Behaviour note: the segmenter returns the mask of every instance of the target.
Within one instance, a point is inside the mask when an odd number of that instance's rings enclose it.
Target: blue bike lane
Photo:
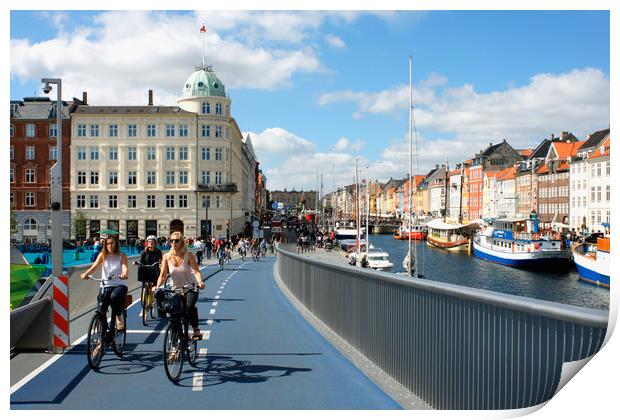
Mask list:
[[[151,321],[145,328],[138,317],[139,305],[135,304],[128,311],[126,352],[121,360],[109,350],[104,357],[98,372],[93,371],[87,366],[84,341],[77,345],[12,394],[10,398],[12,409],[306,409],[399,409],[399,405],[370,380],[308,324],[280,291],[273,277],[274,257],[267,257],[258,262],[234,260],[207,280],[207,287],[201,292],[198,304],[201,329],[205,338],[199,342],[197,368],[185,363],[179,384],[172,384],[165,375],[162,356],[164,321]]]

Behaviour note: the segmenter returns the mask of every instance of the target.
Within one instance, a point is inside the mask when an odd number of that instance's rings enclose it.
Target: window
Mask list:
[[[210,160],[210,148],[201,148],[201,156],[202,160]]]
[[[202,171],[201,174],[201,183],[204,184],[210,184],[210,171]]]
[[[33,124],[26,124],[26,137],[35,137],[36,130],[35,129],[35,125]]]
[[[591,225],[592,227],[595,223],[595,212],[593,211],[591,211]]]
[[[217,138],[221,138],[222,131],[222,127],[220,126],[216,126],[215,131],[215,137]]]
[[[166,195],[166,202],[165,207],[168,208],[174,208],[174,195]]]
[[[572,197],[571,200],[571,207],[575,207],[576,205],[576,201],[575,197]]]
[[[156,148],[151,146],[150,145],[147,149],[147,160],[156,160]]]
[[[188,137],[188,125],[186,124],[182,124],[180,125],[179,126],[179,136],[182,137]]]
[[[89,208],[98,208],[99,206],[98,195],[90,195],[89,198]]]
[[[111,146],[113,147],[109,147],[109,160],[118,160],[118,147],[116,146]]]
[[[118,125],[116,124],[111,124],[107,127],[109,128],[108,132],[108,136],[111,137],[118,137]]]
[[[601,211],[599,210],[597,210],[597,224],[600,224],[602,220],[601,219]]]
[[[166,174],[166,184],[169,185],[175,184],[175,172],[173,171],[167,171]]]
[[[15,153],[14,145],[10,145],[10,158],[11,160],[15,158],[15,154],[14,151]]]
[[[610,211],[607,211],[606,214],[606,222],[609,223],[610,223]]]
[[[218,115],[221,115],[222,113],[222,107],[221,103],[217,103],[216,106],[216,112],[214,112]]]
[[[10,124],[10,137],[14,137],[15,131],[15,129],[14,124]]]
[[[29,184],[34,184],[35,180],[34,173],[34,169],[26,169],[26,183]]]
[[[595,187],[591,187],[591,200],[589,201],[594,202],[595,200]]]
[[[188,160],[188,147],[186,146],[181,146],[179,149],[179,160],[184,161]]]
[[[208,102],[203,102],[202,105],[202,114],[210,114],[210,103]]]
[[[166,150],[166,160],[174,160],[175,158],[175,148],[173,147],[167,147]]]
[[[128,160],[133,161],[135,161],[137,157],[137,149],[135,146],[132,146],[128,147]]]
[[[85,185],[86,183],[86,172],[84,171],[78,171],[77,174],[77,184],[80,185]]]
[[[153,124],[148,124],[147,127],[147,137],[155,137],[156,135],[156,126]]]
[[[175,125],[173,124],[166,124],[166,137],[174,137],[175,135]]]
[[[593,178],[595,177],[596,169],[594,164],[591,164],[591,177]]]
[[[596,167],[597,171],[597,177],[600,177],[602,173],[602,165],[601,163],[597,163]]]
[[[602,201],[601,186],[598,186],[597,189],[597,202],[601,202]]]
[[[179,198],[179,208],[187,208],[188,206],[188,196],[186,195],[180,195]]]
[[[203,195],[202,198],[202,208],[211,207],[211,197],[208,195]]]
[[[611,197],[610,187],[608,184],[606,187],[606,201],[610,201]]]
[[[86,147],[84,146],[78,146],[77,151],[77,160],[86,160]]]
[[[606,175],[609,176],[610,176],[610,163],[608,160],[605,164],[606,168]]]
[[[221,202],[221,197],[220,195],[216,195],[216,208],[220,208],[222,203]]]
[[[147,195],[147,208],[155,208],[156,206],[155,195]]]
[[[56,161],[58,156],[58,147],[56,146],[50,146],[49,151],[49,160]]]
[[[35,193],[33,192],[25,192],[24,194],[24,198],[25,206],[28,207],[34,207],[36,203],[35,197]]]
[[[80,137],[85,137],[86,135],[86,125],[84,124],[78,124],[77,127],[77,136]]]
[[[90,136],[93,137],[99,137],[99,125],[97,124],[91,124],[90,127]]]
[[[91,185],[95,185],[99,184],[99,173],[96,171],[91,171],[90,174],[90,183]]]
[[[11,183],[15,182],[14,175],[14,171],[15,173],[14,167],[11,167],[10,170],[10,183]]]
[[[128,171],[128,185],[136,185],[137,183],[137,175],[136,171]]]
[[[228,140],[229,136],[229,127],[226,127],[226,137]]]
[[[26,160],[34,160],[35,158],[35,146],[27,146],[26,149]]]
[[[116,171],[110,171],[109,174],[109,184],[112,185],[118,185],[118,172]]]
[[[220,148],[216,148],[215,151],[215,160],[217,161],[221,161],[222,159],[222,149]]]
[[[99,148],[98,146],[92,147],[91,145],[90,150],[90,160],[98,160],[99,158]]]
[[[210,137],[210,125],[202,125],[201,128],[201,136],[204,137]]]
[[[188,171],[186,170],[181,170],[179,173],[179,184],[184,185],[188,184]]]
[[[217,184],[221,184],[222,182],[222,172],[215,172],[215,183]]]
[[[154,171],[148,171],[147,174],[147,184],[152,185],[156,184],[156,172]]]
[[[57,124],[50,124],[49,127],[49,137],[52,138],[56,138],[57,136]]]
[[[118,196],[116,195],[109,195],[109,208],[118,208]]]
[[[128,200],[127,207],[130,208],[136,208],[137,206],[137,202],[136,195],[128,195]]]
[[[136,137],[137,135],[137,125],[135,124],[128,124],[128,131],[127,133],[128,137]]]

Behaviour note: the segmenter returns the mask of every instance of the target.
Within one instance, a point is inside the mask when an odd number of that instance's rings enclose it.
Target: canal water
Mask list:
[[[412,246],[416,247],[419,270],[427,279],[498,292],[590,308],[609,309],[609,290],[590,285],[580,280],[573,266],[567,273],[552,273],[523,270],[492,263],[469,255],[465,252],[460,253],[444,251],[427,245],[425,241],[412,241]],[[389,253],[389,259],[394,265],[393,272],[403,272],[402,262],[406,255],[409,241],[394,240],[391,235],[370,235],[371,244]]]

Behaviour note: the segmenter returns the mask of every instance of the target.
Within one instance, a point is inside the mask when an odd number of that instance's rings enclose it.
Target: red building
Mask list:
[[[10,238],[19,241],[44,242],[51,238],[50,209],[50,169],[56,162],[58,154],[56,124],[56,103],[45,97],[28,97],[20,101],[11,101],[10,128],[10,198],[11,208],[15,215],[15,231]],[[62,117],[62,159],[63,163],[62,180],[63,202],[63,236],[68,239],[70,235],[70,146],[71,132],[70,113],[74,102],[63,102]]]

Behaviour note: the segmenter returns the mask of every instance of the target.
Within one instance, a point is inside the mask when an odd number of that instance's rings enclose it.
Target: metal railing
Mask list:
[[[276,267],[279,277],[292,294],[310,311],[331,329],[385,372],[435,409],[513,409],[533,406],[549,400],[557,389],[564,362],[579,360],[594,354],[601,348],[607,328],[608,312],[583,308],[420,279],[415,279],[316,260],[298,255],[285,247],[280,247]]]

